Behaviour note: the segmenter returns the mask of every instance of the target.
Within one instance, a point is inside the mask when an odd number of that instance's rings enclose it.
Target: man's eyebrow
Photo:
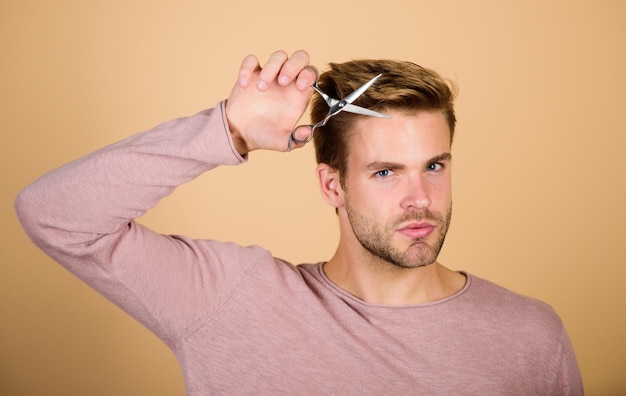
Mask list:
[[[394,162],[384,161],[376,161],[369,164],[365,166],[364,170],[375,170],[388,169],[392,170],[403,169],[406,167],[404,164]],[[452,156],[450,152],[445,152],[430,159],[426,162],[429,164],[440,162],[446,162],[451,160]]]
[[[452,157],[451,153],[447,152],[434,157],[428,161],[428,163],[432,163],[441,162],[451,161]]]
[[[405,168],[405,166],[401,164],[393,162],[381,161],[376,161],[378,162],[373,162],[367,165],[366,165],[365,169],[368,170],[375,170],[388,169],[392,170],[401,169]]]

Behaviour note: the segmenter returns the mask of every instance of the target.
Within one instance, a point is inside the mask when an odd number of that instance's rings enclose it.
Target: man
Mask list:
[[[103,149],[49,173],[22,192],[16,202],[16,210],[30,238],[49,255],[144,324],[172,348],[181,364],[188,394],[437,394],[582,395],[581,378],[571,344],[558,316],[548,305],[513,293],[469,274],[450,270],[436,262],[451,216],[450,163],[455,120],[450,87],[434,72],[406,62],[357,61],[336,65],[321,77],[320,86],[332,96],[342,97],[378,73],[384,74],[355,104],[388,114],[389,120],[341,113],[316,133],[317,177],[323,197],[338,213],[341,235],[335,255],[327,262],[294,266],[257,247],[160,235],[133,221],[178,186],[219,165],[242,163],[251,151],[263,149],[286,151],[291,129],[303,113],[311,97],[314,78],[306,51],[296,51],[291,57],[279,50],[262,67],[255,56],[246,57],[228,101],[191,117],[171,121]],[[311,118],[320,120],[328,109],[316,98]],[[297,141],[305,141],[309,130],[297,129]]]

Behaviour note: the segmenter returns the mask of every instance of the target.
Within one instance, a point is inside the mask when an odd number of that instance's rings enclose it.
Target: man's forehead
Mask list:
[[[348,137],[348,155],[354,154],[358,156],[385,155],[440,155],[446,152],[450,152],[450,130],[443,114],[438,111],[424,112],[389,111],[390,119],[379,119],[371,117],[360,117],[354,124]]]

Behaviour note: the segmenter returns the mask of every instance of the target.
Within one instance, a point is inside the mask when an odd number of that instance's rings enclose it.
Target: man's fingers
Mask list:
[[[300,50],[296,51],[290,56],[284,51],[280,50],[273,53],[261,70],[259,76],[257,83],[257,88],[262,91],[266,90],[275,80],[282,86],[289,85],[296,80],[298,89],[303,90],[309,87],[315,81],[315,72],[304,68],[310,64],[310,56],[306,51]]]
[[[309,67],[304,67],[300,72],[297,77],[296,82],[296,87],[301,91],[306,89],[310,87],[314,84],[318,77],[318,73],[319,73],[315,67],[311,65],[306,65]]]
[[[241,64],[238,77],[238,83],[242,88],[246,88],[250,82],[254,72],[260,71],[260,63],[258,59],[255,55],[249,55],[244,58]]]
[[[278,80],[279,84],[284,86],[290,84],[296,79],[306,66],[308,66],[310,62],[310,57],[307,52],[302,50],[298,50],[292,54],[282,67],[279,74]],[[311,84],[309,84],[304,86],[306,87]]]
[[[284,51],[280,50],[273,53],[268,60],[261,70],[257,84],[257,88],[262,91],[266,90],[269,86],[277,77],[283,67],[283,66],[288,59],[288,54]]]

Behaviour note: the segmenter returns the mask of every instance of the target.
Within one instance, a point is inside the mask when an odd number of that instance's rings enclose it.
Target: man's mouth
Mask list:
[[[436,226],[428,222],[414,222],[401,226],[403,227],[396,229],[399,233],[410,239],[422,239],[428,237],[435,230]]]

